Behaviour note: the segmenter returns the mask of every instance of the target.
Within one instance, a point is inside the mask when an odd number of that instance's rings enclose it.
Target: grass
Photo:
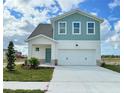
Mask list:
[[[109,69],[120,73],[120,65],[108,65],[106,64],[102,67]]]
[[[109,58],[102,58],[103,61],[108,62],[120,62],[120,58],[111,58],[107,57]]]
[[[16,58],[16,62],[23,62],[28,58]]]
[[[16,58],[15,62],[24,62],[26,59],[27,58]],[[7,58],[3,59],[3,63],[7,63],[7,59],[5,59]]]
[[[39,90],[15,90],[5,89],[4,88],[3,93],[45,93],[43,91]]]
[[[21,67],[21,65],[17,65],[16,68],[16,70],[11,72],[9,71],[5,68],[3,70],[3,80],[6,81],[40,81],[47,82],[51,80],[53,72],[53,68],[47,68],[43,67],[45,68],[41,67],[43,68],[33,69],[26,69]]]

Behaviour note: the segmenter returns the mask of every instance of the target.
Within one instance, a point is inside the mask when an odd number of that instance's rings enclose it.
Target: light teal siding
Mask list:
[[[74,13],[74,14],[67,16],[59,20],[55,21],[54,26],[54,39],[57,40],[100,40],[100,23],[99,22],[95,20],[82,15],[78,13]],[[65,35],[58,35],[58,21],[66,21],[67,23],[67,34]],[[72,32],[72,22],[74,21],[81,21],[81,35],[73,35]],[[95,35],[87,35],[87,30],[86,32],[87,28],[86,30],[87,21],[94,21],[95,23]]]

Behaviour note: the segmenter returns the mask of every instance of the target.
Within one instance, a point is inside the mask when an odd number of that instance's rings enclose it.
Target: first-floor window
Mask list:
[[[39,51],[39,48],[37,47],[36,46],[35,51]]]
[[[87,34],[95,34],[95,22],[87,22]]]

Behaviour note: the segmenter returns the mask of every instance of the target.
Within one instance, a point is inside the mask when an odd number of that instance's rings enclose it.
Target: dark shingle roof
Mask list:
[[[41,34],[42,34],[51,38],[53,37],[53,29],[51,24],[39,24],[31,34],[28,38],[28,39],[38,35]]]

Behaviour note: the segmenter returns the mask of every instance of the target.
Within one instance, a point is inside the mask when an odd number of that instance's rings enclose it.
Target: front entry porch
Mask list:
[[[56,59],[52,58],[55,56],[52,56],[54,51],[53,52],[54,48],[51,44],[33,44],[32,47],[32,56],[30,57],[34,57],[39,59],[40,60],[40,64],[53,64],[53,61]]]

